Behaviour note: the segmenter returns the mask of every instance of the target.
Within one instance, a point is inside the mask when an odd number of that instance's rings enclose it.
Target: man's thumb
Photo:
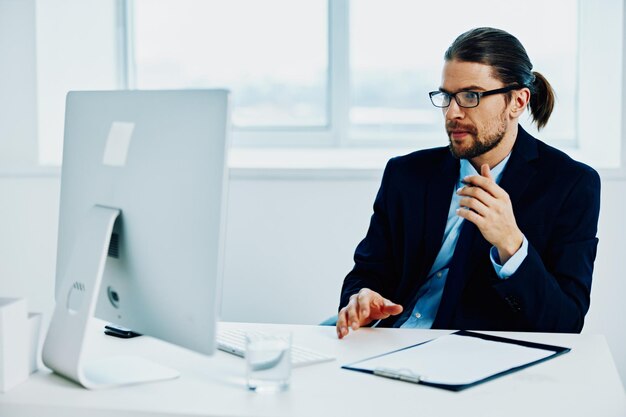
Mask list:
[[[389,300],[385,299],[384,301],[383,308],[383,312],[387,314],[394,315],[398,314],[402,312],[403,308],[401,305],[397,304],[394,303]]]

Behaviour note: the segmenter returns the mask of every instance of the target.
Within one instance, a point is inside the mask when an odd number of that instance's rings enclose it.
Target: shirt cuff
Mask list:
[[[495,246],[491,246],[490,255],[491,261],[496,273],[500,279],[507,279],[516,272],[519,267],[526,257],[528,252],[528,241],[524,235],[522,245],[517,251],[504,265],[500,265],[500,260],[498,252]]]

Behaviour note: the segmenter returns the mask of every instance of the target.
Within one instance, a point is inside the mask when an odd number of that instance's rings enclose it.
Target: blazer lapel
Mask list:
[[[412,245],[406,249],[407,256],[411,256],[405,276],[404,285],[399,286],[396,290],[396,299],[401,301],[406,310],[415,303],[419,289],[427,279],[427,275],[441,247],[454,186],[459,175],[460,163],[449,152],[445,152],[440,159],[432,164],[435,168],[430,171],[428,179],[423,177],[422,170],[413,180],[417,182],[425,181],[425,194],[418,193],[413,197],[414,204],[409,205],[414,219],[409,223],[413,225],[405,231],[413,236],[406,239]],[[397,321],[404,316],[393,316],[384,320],[383,326],[391,326],[397,323],[401,324],[404,320]]]
[[[518,135],[512,151],[511,156],[503,173],[502,178],[499,184],[508,194],[514,209],[517,202],[526,189],[536,172],[536,167],[530,162],[538,158],[538,154],[536,140],[531,136],[520,126],[518,126]]]
[[[433,172],[433,176],[430,179],[427,188],[425,211],[425,232],[424,236],[425,254],[422,270],[419,271],[419,282],[422,283],[433,264],[442,244],[449,209],[455,184],[459,176],[460,162],[449,154],[447,154],[441,170]]]

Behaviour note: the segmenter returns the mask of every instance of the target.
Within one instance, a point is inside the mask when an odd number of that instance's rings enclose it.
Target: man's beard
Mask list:
[[[473,126],[465,126],[456,121],[451,121],[446,124],[446,130],[450,141],[449,148],[453,156],[458,159],[471,159],[484,154],[489,151],[495,148],[502,140],[506,131],[506,123],[503,115],[497,122],[496,130],[486,134],[479,134],[477,129]],[[472,141],[470,148],[458,149],[455,148],[451,136],[451,130],[459,129],[466,130]]]

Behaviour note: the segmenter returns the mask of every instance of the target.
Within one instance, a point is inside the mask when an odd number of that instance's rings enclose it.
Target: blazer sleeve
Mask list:
[[[339,309],[347,304],[351,295],[358,293],[361,288],[368,288],[386,297],[393,285],[392,262],[392,239],[389,221],[388,204],[389,194],[391,193],[394,159],[390,159],[384,171],[380,187],[376,196],[373,208],[373,213],[366,236],[358,245],[355,251],[354,258],[355,265],[345,278],[342,286]]]
[[[596,237],[600,203],[600,179],[596,171],[586,166],[571,188],[560,209],[547,246],[541,253],[529,242],[528,255],[514,274],[509,279],[493,282],[493,287],[514,312],[526,323],[527,330],[541,332],[581,332],[584,322],[584,317],[589,308],[592,276],[598,241]]]

